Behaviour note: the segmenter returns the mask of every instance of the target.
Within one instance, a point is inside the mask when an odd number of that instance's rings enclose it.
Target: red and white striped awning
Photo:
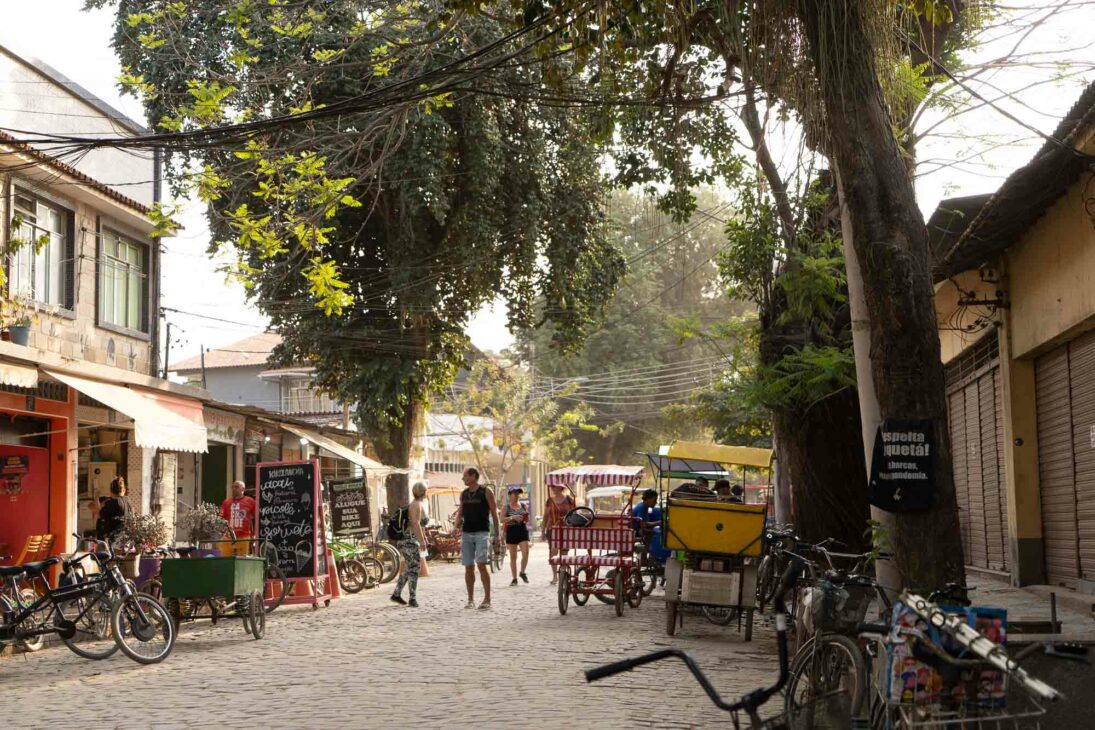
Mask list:
[[[549,473],[545,476],[545,483],[549,486],[561,486],[570,488],[580,483],[590,486],[635,486],[641,481],[644,470],[644,466],[598,465],[584,465],[560,469]]]

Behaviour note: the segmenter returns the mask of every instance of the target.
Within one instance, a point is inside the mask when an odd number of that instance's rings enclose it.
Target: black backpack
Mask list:
[[[408,511],[407,507],[400,507],[389,520],[387,530],[388,539],[394,541],[406,539],[408,536]]]

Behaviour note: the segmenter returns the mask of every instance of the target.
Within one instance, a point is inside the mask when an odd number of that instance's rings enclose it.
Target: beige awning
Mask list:
[[[284,423],[280,423],[281,428],[295,435],[312,443],[338,457],[356,464],[366,471],[389,473],[401,473],[409,470],[387,466],[347,447],[328,437],[324,436],[317,432],[301,427]]]
[[[0,384],[32,389],[38,387],[38,369],[35,367],[28,367],[4,362],[0,362]]]
[[[134,420],[134,441],[137,446],[172,451],[204,453],[208,451],[206,429],[201,419],[201,402],[166,394],[138,391],[126,387],[53,371],[46,370],[46,374]]]

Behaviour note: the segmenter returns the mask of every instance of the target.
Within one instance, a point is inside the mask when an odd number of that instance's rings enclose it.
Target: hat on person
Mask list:
[[[522,493],[524,488],[520,485],[512,485],[507,488],[507,493]]]

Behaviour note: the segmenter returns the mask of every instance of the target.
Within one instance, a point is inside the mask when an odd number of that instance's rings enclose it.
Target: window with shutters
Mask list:
[[[148,307],[149,295],[149,246],[125,238],[115,232],[104,228],[100,235],[99,280],[99,317],[100,323],[147,334],[149,327]]]
[[[45,304],[72,309],[74,304],[73,268],[74,264],[74,215],[72,211],[19,186],[13,186],[12,201],[12,217],[9,244],[20,243],[9,259],[9,278],[11,294]]]

